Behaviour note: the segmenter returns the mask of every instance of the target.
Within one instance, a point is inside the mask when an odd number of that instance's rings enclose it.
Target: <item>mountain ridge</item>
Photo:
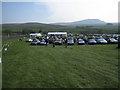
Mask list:
[[[50,24],[61,25],[74,25],[72,26],[77,25],[96,25],[100,24],[104,24],[108,23],[99,19],[83,19],[85,20],[81,20],[72,22],[67,22],[63,23],[65,22],[61,23],[52,23]]]

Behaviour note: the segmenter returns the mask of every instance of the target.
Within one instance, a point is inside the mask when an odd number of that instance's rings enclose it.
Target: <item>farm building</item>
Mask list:
[[[67,36],[67,32],[48,32],[49,37],[51,35],[60,36],[58,35]]]
[[[38,37],[43,35],[40,33],[30,33],[29,36],[32,37]]]

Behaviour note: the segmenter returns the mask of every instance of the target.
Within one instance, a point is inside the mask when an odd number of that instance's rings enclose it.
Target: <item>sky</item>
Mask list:
[[[34,22],[47,23],[70,22],[82,20],[87,19],[99,19],[106,22],[118,22],[118,4],[119,0],[2,0],[2,23],[17,23]]]

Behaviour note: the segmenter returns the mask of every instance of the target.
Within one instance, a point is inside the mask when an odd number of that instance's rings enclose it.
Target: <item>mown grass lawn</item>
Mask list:
[[[52,45],[48,45],[48,47],[42,46],[30,46],[28,42],[23,41],[19,41],[15,39],[16,40],[9,40],[3,43],[11,42],[7,52],[3,52],[3,65],[2,63],[3,69],[3,88],[117,88],[118,84],[118,52],[117,45],[79,45],[70,46],[66,49],[64,45],[53,48]]]

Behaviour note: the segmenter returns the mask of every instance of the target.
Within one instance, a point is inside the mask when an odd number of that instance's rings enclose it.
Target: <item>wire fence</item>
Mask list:
[[[5,39],[16,38],[20,38],[25,37],[25,35],[21,35],[9,34],[2,34],[2,36],[0,36],[0,39],[1,37],[3,41]]]

